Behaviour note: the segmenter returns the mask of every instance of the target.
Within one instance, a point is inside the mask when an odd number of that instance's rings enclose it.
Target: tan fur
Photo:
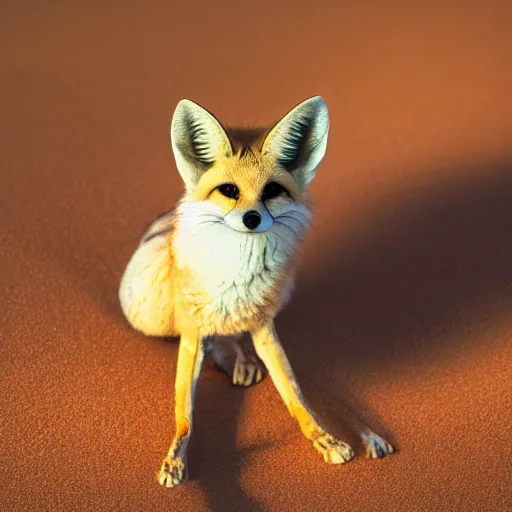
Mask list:
[[[170,488],[186,481],[186,453],[192,430],[194,391],[206,350],[212,350],[214,358],[221,367],[225,366],[225,352],[230,346],[235,359],[232,382],[245,386],[259,382],[263,376],[263,366],[245,354],[235,337],[229,344],[221,345],[217,337],[250,333],[259,359],[267,370],[284,402],[306,436],[327,462],[338,464],[351,459],[354,454],[350,446],[334,438],[319,426],[305,402],[285,353],[274,330],[274,318],[290,298],[301,235],[309,225],[310,207],[304,192],[325,152],[328,129],[327,107],[321,98],[316,97],[301,103],[270,129],[256,130],[224,129],[211,114],[188,100],[181,101],[174,114],[171,136],[178,169],[186,185],[186,191],[176,210],[160,217],[149,228],[129,263],[122,278],[119,295],[124,314],[133,327],[149,335],[181,336],[175,385],[175,437],[158,475],[159,483]],[[392,451],[391,447],[371,431],[366,431],[362,440],[373,445],[369,452],[383,456]],[[286,191],[275,198],[264,199],[262,193],[270,182],[281,184]],[[248,211],[258,212],[262,219],[260,228],[246,227],[243,215]],[[224,184],[235,184],[239,191],[237,197],[225,197],[219,187]]]

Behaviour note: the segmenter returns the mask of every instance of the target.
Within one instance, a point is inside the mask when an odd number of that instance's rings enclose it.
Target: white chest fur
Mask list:
[[[207,297],[197,306],[207,318],[208,322],[222,322],[229,318],[230,322],[250,318],[263,306],[270,293],[274,290],[276,282],[281,280],[296,249],[302,230],[284,223],[275,222],[271,230],[264,233],[243,233],[235,231],[226,225],[209,202],[180,205],[178,209],[178,224],[174,239],[174,247],[178,266],[187,268],[192,271],[196,278],[191,288],[183,291],[186,295]],[[293,284],[291,275],[280,294],[283,302],[289,299]]]

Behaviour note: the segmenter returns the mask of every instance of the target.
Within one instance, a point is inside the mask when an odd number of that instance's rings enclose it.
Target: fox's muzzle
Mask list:
[[[260,233],[268,231],[272,226],[274,221],[271,215],[264,205],[260,203],[259,205],[253,205],[251,210],[245,211],[241,208],[235,208],[225,215],[224,219],[227,225],[232,229],[236,231],[248,233]]]

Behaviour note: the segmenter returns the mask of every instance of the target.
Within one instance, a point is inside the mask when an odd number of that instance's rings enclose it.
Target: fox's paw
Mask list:
[[[166,458],[163,463],[158,475],[158,483],[166,488],[176,487],[182,484],[186,481],[186,477],[185,464],[181,458]]]
[[[366,457],[373,459],[382,458],[387,456],[394,452],[393,446],[378,435],[373,432],[369,431],[361,435],[362,440],[365,447],[366,453]]]
[[[320,433],[312,442],[314,447],[323,457],[325,462],[332,464],[341,464],[349,461],[354,457],[354,453],[351,447],[346,443],[338,440],[329,434],[327,433]]]
[[[265,369],[263,364],[254,356],[247,356],[249,357],[239,358],[236,359],[233,371],[232,380],[233,385],[247,387],[258,383],[262,381],[265,375]]]
[[[210,350],[216,367],[230,378],[233,385],[237,386],[248,387],[262,381],[266,374],[266,370],[264,365],[252,351],[246,350],[239,342],[238,338],[227,337],[213,343]]]

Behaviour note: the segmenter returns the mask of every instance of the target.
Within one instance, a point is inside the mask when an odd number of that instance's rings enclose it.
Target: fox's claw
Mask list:
[[[328,433],[322,433],[312,441],[314,447],[323,457],[325,462],[332,464],[341,464],[349,461],[354,457],[354,453],[351,447],[346,443],[338,440]]]
[[[186,479],[185,463],[179,458],[170,459],[166,458],[163,463],[158,475],[158,483],[163,486],[169,488],[176,487],[184,483]]]
[[[361,435],[366,450],[366,454],[367,458],[376,459],[385,457],[390,454],[394,452],[393,446],[382,438],[373,432],[370,431]]]

